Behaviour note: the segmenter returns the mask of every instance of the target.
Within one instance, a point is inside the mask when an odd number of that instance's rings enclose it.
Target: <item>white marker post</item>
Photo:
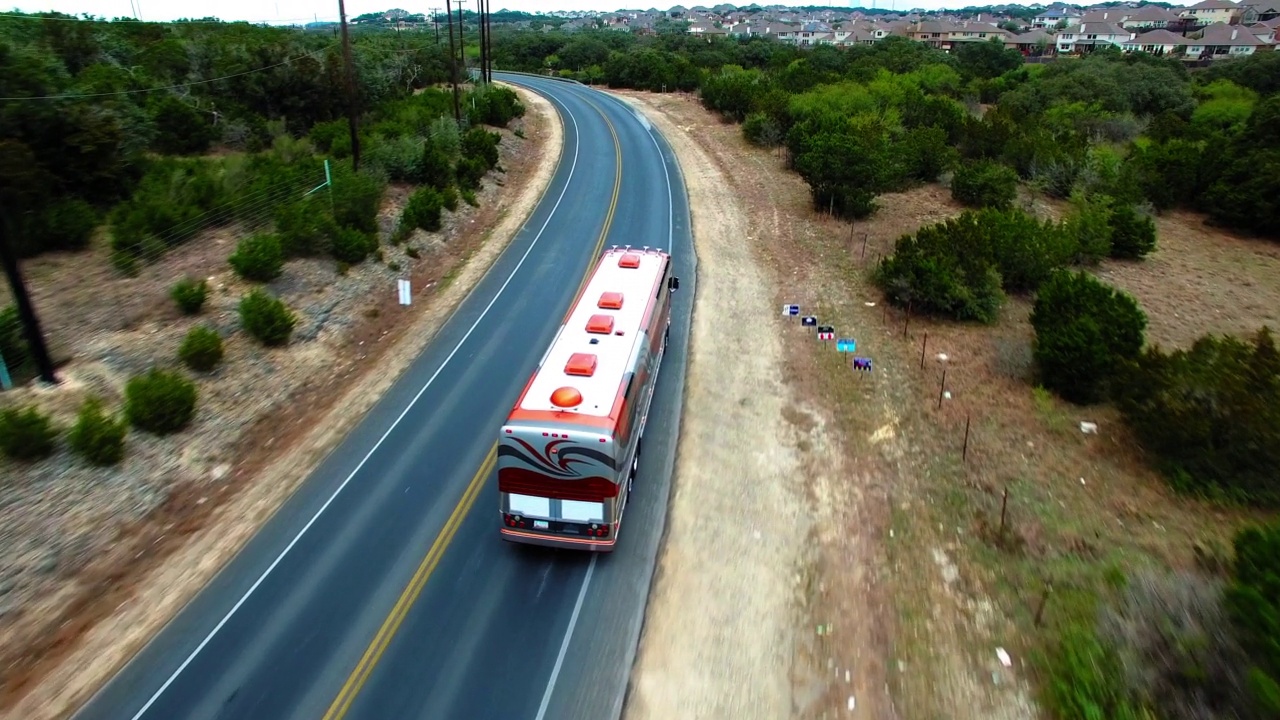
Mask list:
[[[406,279],[399,279],[398,281],[399,300],[399,304],[407,306],[411,304],[411,292],[410,281]]]

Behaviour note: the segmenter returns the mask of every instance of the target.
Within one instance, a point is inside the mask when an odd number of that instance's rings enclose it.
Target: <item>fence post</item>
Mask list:
[[[0,390],[8,391],[13,388],[12,381],[3,354],[0,354]]]

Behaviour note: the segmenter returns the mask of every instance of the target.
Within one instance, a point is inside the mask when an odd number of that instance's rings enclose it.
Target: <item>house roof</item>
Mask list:
[[[1163,7],[1158,5],[1143,5],[1132,11],[1124,21],[1131,22],[1175,21],[1179,19],[1178,15]]]
[[[1127,41],[1128,44],[1155,45],[1188,45],[1188,40],[1181,35],[1164,29],[1159,29],[1139,34]]]
[[[1269,44],[1247,29],[1243,29],[1238,26],[1218,22],[1205,27],[1197,44],[1206,45],[1239,46],[1264,46]]]
[[[1206,10],[1225,9],[1234,9],[1240,6],[1231,0],[1200,0],[1202,1],[1188,7],[1187,9],[1202,9]]]
[[[1130,31],[1111,23],[1093,22],[1089,23],[1081,23],[1077,26],[1070,29],[1071,32],[1077,35],[1102,35],[1123,36],[1127,37],[1132,34]]]
[[[1020,35],[1011,35],[1006,38],[1005,42],[1020,45],[1034,45],[1042,41],[1052,44],[1054,41],[1054,35],[1039,29]]]
[[[1098,10],[1094,10],[1087,13],[1082,17],[1082,23],[1117,23],[1127,19],[1131,15],[1127,8],[1120,7]]]

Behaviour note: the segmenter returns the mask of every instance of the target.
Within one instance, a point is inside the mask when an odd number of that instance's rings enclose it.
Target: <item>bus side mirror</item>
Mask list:
[[[679,288],[679,277],[671,276],[668,281],[668,289],[673,292]]]

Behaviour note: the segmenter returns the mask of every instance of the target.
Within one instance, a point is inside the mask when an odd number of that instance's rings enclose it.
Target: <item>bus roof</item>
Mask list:
[[[517,410],[565,413],[559,420],[572,422],[575,415],[603,418],[609,417],[650,315],[650,309],[658,295],[670,256],[661,250],[612,248],[603,253],[594,271],[517,405]]]

